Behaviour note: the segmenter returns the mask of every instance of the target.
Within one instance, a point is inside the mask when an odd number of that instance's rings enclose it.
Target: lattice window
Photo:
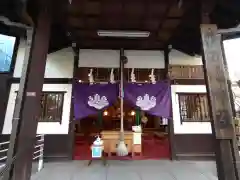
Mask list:
[[[43,92],[41,104],[41,115],[39,119],[39,121],[44,122],[61,122],[62,118],[62,114],[64,97],[64,93],[62,92]]]
[[[171,79],[204,79],[204,77],[203,66],[199,65],[171,65],[169,68],[169,75]]]
[[[180,93],[178,94],[179,98],[179,104],[181,120],[182,122],[187,121],[189,122],[194,121],[192,122],[210,121],[210,117],[208,104],[207,95],[205,94],[190,94]]]

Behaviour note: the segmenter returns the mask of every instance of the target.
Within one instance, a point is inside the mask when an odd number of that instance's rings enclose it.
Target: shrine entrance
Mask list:
[[[116,156],[116,152],[112,148],[112,152],[106,153],[109,159],[133,159],[137,160],[146,159],[170,159],[170,147],[168,129],[169,128],[167,120],[161,117],[154,116],[135,109],[130,106],[126,103],[124,103],[124,125],[125,135],[131,140],[132,127],[139,123],[139,119],[143,129],[142,140],[141,139],[142,148],[137,150],[138,152],[134,154],[134,157],[130,152],[128,156],[123,158]],[[102,132],[110,136],[118,136],[120,129],[120,115],[119,102],[118,102],[97,115],[93,115],[76,121],[75,124],[75,136],[74,159],[77,160],[87,160],[91,159],[91,152],[90,148],[95,138],[98,134]]]
[[[168,82],[163,81],[155,84],[147,83],[143,84],[135,83],[125,83],[124,90],[123,114],[121,114],[121,110],[120,101],[118,95],[119,94],[118,83],[114,84],[89,84],[79,83],[75,85],[74,96],[74,105],[75,117],[78,117],[75,122],[75,137],[74,160],[86,160],[91,159],[91,147],[97,136],[101,137],[104,143],[104,156],[108,159],[132,159],[136,160],[149,159],[170,159],[170,151],[168,119],[170,119],[171,106],[170,89]],[[128,151],[128,156],[120,157],[116,155],[117,147],[119,140],[121,121],[121,116],[123,116],[123,121],[125,140],[124,138]],[[146,93],[141,96],[139,95],[143,92]],[[155,87],[156,92],[152,91]],[[106,108],[99,108],[105,106],[106,104]],[[100,90],[104,88],[104,92]],[[83,100],[85,96],[86,102]],[[139,134],[138,138],[135,134]]]

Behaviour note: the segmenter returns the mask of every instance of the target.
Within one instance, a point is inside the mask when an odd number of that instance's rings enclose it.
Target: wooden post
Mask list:
[[[39,113],[42,90],[44,79],[45,68],[49,42],[50,33],[51,19],[49,11],[49,7],[44,2],[41,7],[41,11],[39,13],[37,26],[34,30],[34,34],[29,33],[27,43],[27,48],[23,65],[22,74],[20,81],[18,94],[17,96],[13,119],[12,131],[10,139],[10,143],[8,153],[7,165],[10,165],[10,171],[4,175],[4,180],[30,180],[31,176],[32,161],[35,142],[36,133],[38,122],[38,117]]]
[[[175,160],[177,159],[176,155],[174,139],[174,128],[173,117],[172,119],[168,119],[168,130],[170,146],[169,147],[171,154],[171,160]],[[165,70],[164,75],[164,79],[169,80],[171,80],[169,76],[169,58],[170,50],[170,46],[168,45],[164,50],[164,55],[165,67],[164,72]]]
[[[201,34],[203,46],[204,56],[203,60],[205,75],[205,79],[207,84],[207,88],[209,99],[210,109],[212,121],[212,130],[214,135],[216,139],[216,159],[218,176],[219,180],[239,180],[239,174],[237,169],[238,163],[238,151],[236,147],[236,139],[234,129],[234,124],[231,107],[228,87],[227,82],[226,69],[224,66],[224,62],[221,47],[222,40],[221,39],[221,35],[217,34],[217,26],[212,24],[201,24]]]
[[[165,70],[164,75],[164,79],[168,79],[169,77],[168,73],[169,67],[169,56],[170,50],[168,45],[164,50],[164,57],[165,67],[164,72]]]
[[[71,106],[69,128],[69,136],[70,140],[69,147],[70,147],[69,154],[69,159],[72,160],[74,159],[74,155],[75,139],[75,124],[74,109],[74,90],[74,86],[76,82],[80,80],[81,79],[75,79],[78,67],[79,61],[79,52],[80,50],[76,42],[72,43],[72,48],[74,56],[74,63],[73,70],[72,85]]]

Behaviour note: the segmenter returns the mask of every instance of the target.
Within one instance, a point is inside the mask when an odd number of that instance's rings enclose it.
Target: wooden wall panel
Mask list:
[[[212,134],[175,134],[174,136],[175,148],[177,159],[194,159],[192,160],[199,159],[214,159],[215,155],[214,156],[215,148],[215,142],[214,138]]]

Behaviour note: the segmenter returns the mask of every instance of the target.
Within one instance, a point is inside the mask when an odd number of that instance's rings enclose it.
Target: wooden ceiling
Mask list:
[[[143,50],[147,49],[156,50],[161,50],[170,45],[174,48],[191,55],[196,54],[201,54],[201,44],[200,31],[201,17],[203,9],[208,10],[211,23],[215,23],[221,28],[227,28],[235,26],[236,24],[240,22],[240,11],[236,8],[240,6],[239,0],[160,0],[72,0],[71,5],[68,5],[66,16],[67,31],[71,33],[70,42],[76,41],[80,48],[105,49],[118,49],[122,48],[126,49]],[[112,38],[100,37],[96,34],[98,30],[126,30],[149,31],[151,35],[147,38]],[[59,25],[53,29],[56,38],[52,38],[52,44],[66,44],[66,40],[60,39],[58,33],[60,30]]]
[[[5,16],[14,21],[21,21],[19,15],[22,10],[25,7],[24,3],[27,3],[26,10],[28,14],[32,17],[35,22],[39,8],[39,3],[46,1],[50,2],[53,6],[54,15],[49,50],[51,52],[70,46],[72,42],[76,42],[80,48],[107,49],[120,49],[120,48],[140,50],[144,49],[161,50],[170,45],[174,48],[189,54],[201,54],[201,42],[199,26],[201,22],[201,13],[203,3],[210,4],[206,9],[211,9],[209,14],[211,22],[216,24],[221,28],[228,28],[233,27],[240,23],[240,13],[239,9],[240,5],[240,0],[148,0],[72,0],[71,5],[68,0],[0,0],[0,16]],[[146,38],[104,38],[97,35],[97,30],[125,30],[150,31],[150,37]],[[1,25],[0,26],[0,32],[4,30]]]
[[[186,0],[182,3],[176,0],[102,0],[72,0],[72,4],[68,8],[68,17],[67,21],[70,29],[73,40],[76,40],[79,44],[80,48],[118,49],[120,48],[131,49],[162,49],[168,45],[170,40],[177,30],[189,8],[193,8],[196,3],[195,1],[188,1]],[[150,36],[146,38],[120,38],[100,37],[96,34],[98,30],[115,30],[138,31],[150,31]]]

